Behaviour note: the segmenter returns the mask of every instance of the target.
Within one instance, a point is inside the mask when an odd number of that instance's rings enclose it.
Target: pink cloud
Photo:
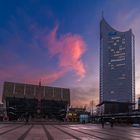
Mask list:
[[[0,72],[1,80],[6,80],[11,79],[14,78],[12,79],[19,77],[21,78],[22,76],[23,78],[25,73],[24,72],[27,68],[27,66],[22,64],[13,64],[15,65],[7,66],[6,66],[0,69]]]
[[[43,85],[50,84],[62,77],[64,76],[65,72],[66,71],[57,71],[45,72],[41,70],[36,70],[38,71],[34,70],[33,72],[33,68],[31,66],[25,65],[21,65],[17,64],[19,65],[14,65],[9,68],[10,67],[8,67],[1,69],[0,68],[0,73],[1,77],[0,82],[5,81],[21,82],[22,83],[38,84],[38,83],[40,79]],[[0,88],[2,88],[1,86]]]
[[[81,58],[85,51],[86,45],[84,41],[81,36],[69,33],[64,35],[59,38],[57,38],[57,34],[58,26],[57,26],[52,30],[49,35],[44,38],[46,43],[47,43],[47,47],[49,51],[51,56],[59,55],[58,56],[59,60],[58,64],[60,68],[66,71],[71,71],[71,70],[75,71],[77,75],[81,78],[83,78],[84,77],[86,72],[84,64],[81,59]]]
[[[57,80],[64,77],[68,72],[72,71],[78,76],[78,80],[84,77],[86,72],[84,62],[83,64],[82,57],[86,49],[86,45],[83,39],[80,35],[68,33],[61,35],[58,39],[57,35],[58,27],[57,25],[52,31],[48,33],[48,28],[43,29],[25,14],[21,12],[21,14],[25,20],[25,25],[27,29],[27,31],[31,33],[31,35],[27,41],[26,40],[19,29],[18,28],[18,23],[16,23],[16,19],[12,18],[10,23],[9,24],[12,30],[13,31],[9,33],[7,29],[3,30],[3,35],[4,33],[7,38],[6,42],[3,43],[5,44],[0,45],[4,48],[1,57],[2,62],[0,66],[0,93],[2,93],[2,85],[4,81],[9,81],[34,84],[38,84],[38,83],[41,78],[42,84],[42,85],[51,84]],[[32,55],[28,56],[27,55],[26,62],[20,57],[22,57],[19,52],[19,48],[23,49],[23,47],[28,50],[32,52]],[[51,57],[58,57],[57,61],[57,65],[51,61],[51,58],[48,58],[48,50]],[[44,66],[38,66],[38,60],[36,64],[34,63],[37,59],[44,61],[42,63],[44,62]],[[42,49],[43,47],[44,46],[48,49]],[[50,59],[47,61],[44,60]],[[50,16],[52,16],[51,14],[50,12]],[[27,60],[28,57],[28,62]],[[75,81],[77,80],[76,78]]]
[[[17,41],[11,37],[8,42],[10,42],[12,46],[19,46],[22,44],[26,44],[24,45],[31,47],[29,48],[33,51],[37,50],[36,54],[38,54],[42,53],[43,56],[47,58],[48,58],[47,54],[49,53],[44,51],[43,53],[38,49],[40,48],[40,46],[36,42],[40,41],[39,42],[41,45],[41,48],[44,44],[47,49],[48,49],[50,56],[55,57],[53,56],[58,56],[58,65],[55,65],[56,69],[53,69],[54,65],[53,67],[49,66],[47,66],[43,69],[38,68],[37,70],[36,67],[32,66],[30,62],[29,61],[32,61],[32,57],[30,58],[31,60],[29,60],[26,64],[21,62],[18,60],[19,56],[19,54],[15,51],[8,51],[8,53],[4,53],[1,57],[5,62],[9,62],[9,64],[7,65],[2,66],[1,70],[0,68],[1,81],[8,81],[21,82],[37,84],[40,78],[42,82],[42,84],[50,84],[61,78],[65,76],[67,72],[72,71],[74,71],[76,74],[80,79],[84,77],[86,72],[84,64],[81,58],[84,53],[86,49],[86,45],[84,41],[80,35],[73,34],[69,33],[63,35],[59,38],[57,38],[57,34],[58,26],[56,26],[49,34],[48,31],[36,28],[37,27],[36,25],[32,28],[36,29],[34,31],[33,40],[30,41],[32,42],[26,42],[24,41],[26,40],[22,39],[22,36],[18,36]],[[9,43],[6,44],[6,46],[10,46]],[[14,36],[17,37],[17,34]],[[45,62],[44,59],[43,60]]]
[[[48,84],[52,83],[57,80],[61,77],[63,77],[65,73],[65,71],[52,71],[54,72],[50,72],[45,74],[38,74],[37,76],[30,78],[28,77],[27,79],[27,76],[25,82],[27,83],[38,84],[38,83],[40,79],[43,84]]]

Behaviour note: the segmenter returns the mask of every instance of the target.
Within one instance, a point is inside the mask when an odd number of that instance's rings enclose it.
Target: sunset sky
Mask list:
[[[125,31],[131,28],[135,36],[135,45],[136,77],[136,96],[140,95],[140,45],[140,0],[1,0],[0,7],[0,91],[2,96],[2,86],[4,81],[38,84],[40,79],[41,79],[43,85],[71,88],[71,103],[75,106],[80,106],[89,105],[90,100],[94,100],[95,104],[98,104],[99,88],[99,24],[101,17],[102,9],[104,12],[104,17],[112,27],[120,31]]]

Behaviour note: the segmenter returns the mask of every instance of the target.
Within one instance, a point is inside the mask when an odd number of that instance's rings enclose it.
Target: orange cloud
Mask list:
[[[81,59],[81,58],[85,51],[86,45],[81,36],[77,35],[74,35],[69,33],[64,35],[59,38],[57,38],[57,34],[58,26],[56,26],[53,30],[45,39],[46,43],[47,43],[47,47],[49,51],[51,56],[59,55],[58,56],[59,60],[58,63],[59,67],[64,70],[66,71],[64,72],[74,70],[79,77],[82,78],[84,77],[86,72],[84,64]]]

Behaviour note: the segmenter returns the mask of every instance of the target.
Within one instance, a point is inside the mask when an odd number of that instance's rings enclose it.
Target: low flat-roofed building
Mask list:
[[[80,122],[80,115],[86,115],[90,116],[90,113],[86,111],[86,108],[77,108],[79,107],[73,108],[72,107],[68,109],[70,110],[67,112],[67,120],[71,122]]]
[[[102,103],[97,105],[98,108],[99,106],[99,110],[98,115],[109,114],[114,114],[123,113],[127,113],[132,111],[132,106],[134,105],[136,105],[128,102],[118,102],[104,101],[106,102],[102,102]]]
[[[7,114],[11,120],[13,119],[17,119],[21,117],[28,111],[32,118],[38,116],[46,118],[53,118],[57,119],[64,118],[66,114],[67,108],[70,104],[70,89],[64,88],[53,87],[37,85],[28,84],[18,83],[8,82],[4,82],[3,93],[2,100],[7,110]]]

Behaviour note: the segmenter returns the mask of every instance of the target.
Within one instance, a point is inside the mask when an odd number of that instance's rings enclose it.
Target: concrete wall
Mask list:
[[[27,84],[18,83],[6,82],[4,83],[3,96],[3,101],[6,97],[10,97],[25,98],[31,99],[33,98],[43,100],[41,99],[46,100],[64,101],[68,101],[66,102],[70,103],[70,90],[65,88],[53,87],[43,86]]]

